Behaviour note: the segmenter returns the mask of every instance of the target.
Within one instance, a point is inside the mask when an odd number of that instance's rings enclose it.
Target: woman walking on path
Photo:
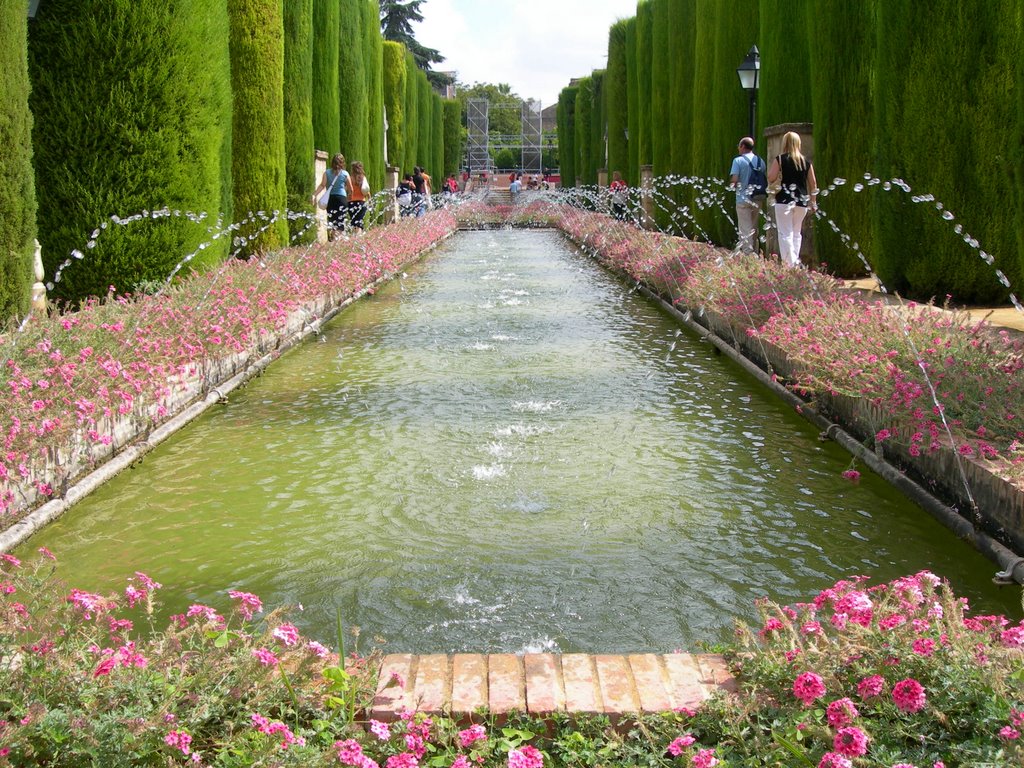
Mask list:
[[[328,239],[333,240],[337,233],[345,231],[345,218],[347,209],[349,173],[344,169],[346,164],[345,157],[339,152],[332,157],[331,167],[325,171],[321,180],[313,195],[314,205],[323,189],[330,189],[327,207]]]
[[[780,254],[783,264],[790,266],[799,266],[802,237],[801,229],[808,205],[812,211],[816,211],[817,184],[813,166],[801,153],[801,138],[796,132],[787,132],[783,140],[783,153],[775,158],[768,173],[768,183],[773,184],[781,177],[781,185],[775,196],[775,210],[779,241]]]
[[[363,222],[367,209],[366,201],[370,193],[370,187],[365,175],[363,164],[359,161],[354,161],[348,183],[348,213],[353,227],[363,230]]]

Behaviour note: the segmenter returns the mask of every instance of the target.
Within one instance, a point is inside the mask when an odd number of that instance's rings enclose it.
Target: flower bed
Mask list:
[[[36,318],[4,340],[4,364],[0,369],[0,410],[5,416],[0,471],[0,528],[11,525],[40,499],[51,497],[86,470],[110,457],[121,447],[245,367],[252,360],[278,348],[284,338],[394,271],[455,230],[455,219],[449,212],[439,211],[417,220],[405,219],[350,240],[289,249],[252,260],[227,262],[218,270],[179,281],[157,295],[132,298],[114,296],[88,302],[79,310]]]
[[[843,580],[802,605],[760,604],[763,624],[757,631],[741,626],[728,655],[740,685],[737,695],[719,695],[700,708],[611,721],[602,717],[532,719],[512,714],[498,720],[480,712],[473,723],[408,711],[394,724],[365,719],[365,712],[376,687],[376,656],[345,655],[340,618],[335,655],[319,640],[303,637],[282,609],[264,616],[259,596],[235,589],[224,594],[219,606],[193,605],[161,627],[155,619],[161,585],[145,573],[131,575],[122,594],[99,595],[69,588],[53,578],[52,555],[43,548],[30,564],[0,555],[0,766],[56,765],[153,766],[347,765],[361,768],[603,766],[815,766],[824,767],[1018,765],[1024,757],[1024,626],[997,616],[973,616],[939,579],[926,572],[870,588],[862,579]],[[392,678],[384,686],[406,684]]]

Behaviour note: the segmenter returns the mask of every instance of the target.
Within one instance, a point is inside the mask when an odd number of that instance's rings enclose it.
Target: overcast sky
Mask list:
[[[539,99],[545,108],[556,102],[560,92],[572,78],[586,75],[605,66],[609,28],[616,20],[635,16],[637,0],[427,0],[420,7],[425,21],[413,26],[415,37],[422,44],[439,50],[447,60],[433,67],[441,71],[456,70],[461,83],[508,83],[519,97]]]

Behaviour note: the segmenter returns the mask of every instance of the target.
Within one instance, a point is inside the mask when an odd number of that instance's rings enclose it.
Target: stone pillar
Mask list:
[[[400,167],[390,165],[386,167],[385,184],[384,189],[390,191],[391,193],[385,204],[383,218],[385,225],[398,220],[399,216],[399,208],[396,195],[394,193],[398,186],[399,181]]]
[[[653,166],[648,164],[640,165],[640,195],[642,211],[641,216],[641,225],[644,229],[651,230],[656,229],[654,214],[654,203],[653,190],[654,179]]]
[[[597,185],[600,188],[608,188],[608,171],[606,168],[602,168],[597,171],[598,178]]]
[[[328,162],[328,153],[322,150],[316,150],[314,160],[314,189],[319,185],[327,168]],[[327,217],[326,210],[320,208],[314,202],[317,232],[317,241],[322,242],[327,242]]]
[[[813,123],[789,123],[769,127],[764,130],[764,135],[767,140],[766,164],[770,168],[774,159],[782,153],[783,137],[788,132],[793,131],[799,134],[801,139],[801,152],[812,164],[814,157]],[[816,269],[819,263],[815,250],[814,239],[814,218],[809,210],[804,221],[800,256],[802,264],[811,269]],[[771,224],[765,231],[766,238],[765,249],[766,254],[778,254],[779,250],[774,210],[774,196],[770,192],[767,202],[766,220]]]
[[[602,168],[597,170],[598,204],[600,212],[610,214],[610,197],[607,193],[608,183],[608,172],[607,168]]]
[[[41,247],[39,241],[35,239],[34,244],[35,245],[33,264],[34,273],[36,280],[32,287],[31,294],[31,303],[33,311],[39,313],[45,313],[47,304],[46,291],[46,287],[43,281],[45,276],[44,267],[41,255]]]

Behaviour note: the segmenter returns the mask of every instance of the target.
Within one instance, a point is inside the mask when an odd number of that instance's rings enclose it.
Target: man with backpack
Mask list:
[[[736,208],[738,241],[736,250],[752,253],[758,252],[758,217],[762,214],[767,194],[767,168],[764,160],[754,153],[754,140],[747,136],[740,140],[738,147],[739,153],[734,159],[731,167],[730,186],[736,193]]]

